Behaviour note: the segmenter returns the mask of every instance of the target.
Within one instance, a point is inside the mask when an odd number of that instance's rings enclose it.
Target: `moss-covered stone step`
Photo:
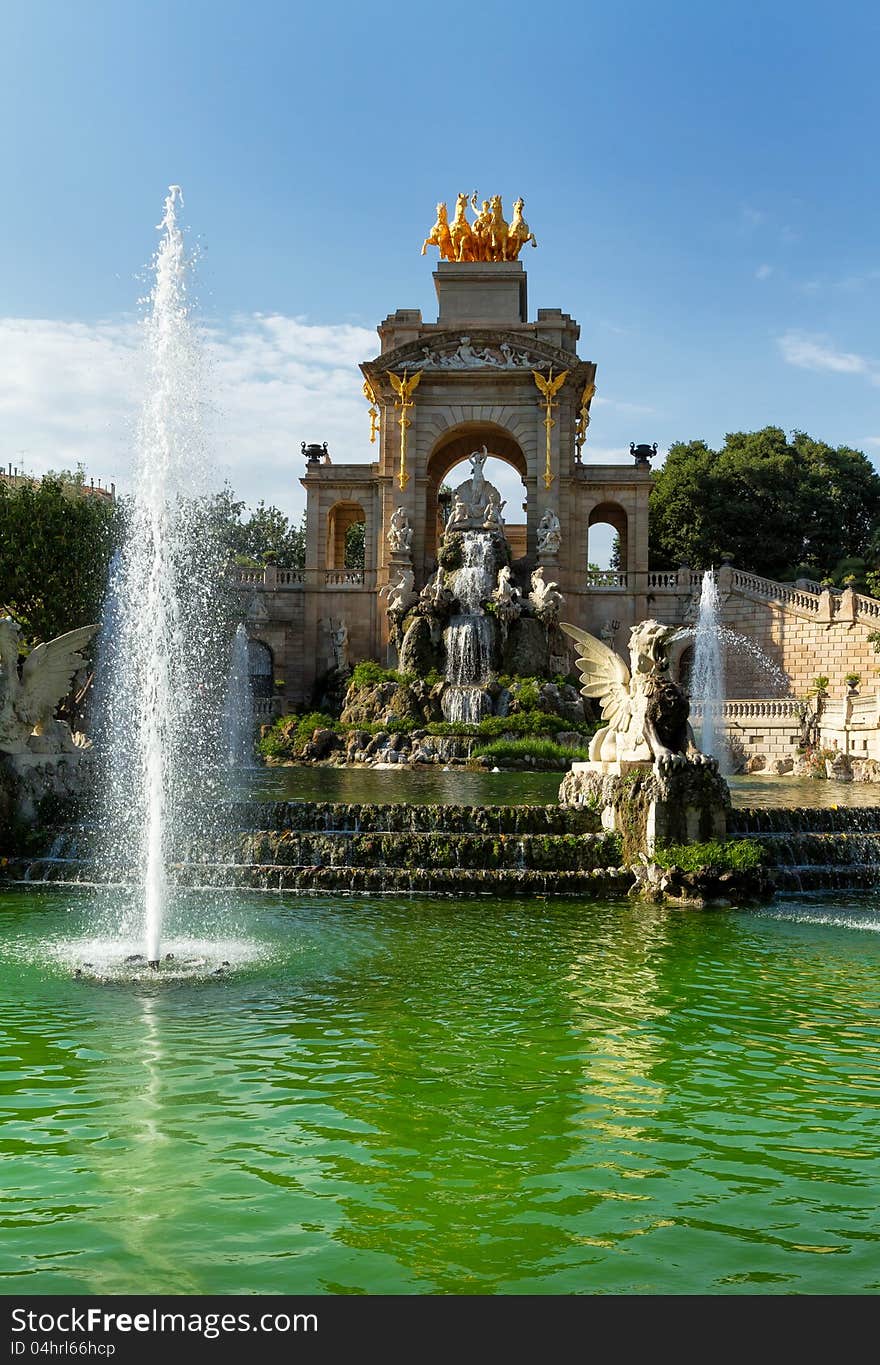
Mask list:
[[[175,885],[196,888],[233,888],[243,890],[379,894],[439,894],[459,897],[488,896],[517,898],[525,895],[578,896],[591,899],[614,898],[627,895],[634,881],[629,869],[610,866],[605,868],[547,871],[509,867],[466,869],[451,867],[417,868],[366,866],[320,866],[304,867],[276,864],[184,864],[170,868],[170,879]],[[7,867],[11,878],[45,886],[93,884],[96,876],[93,865],[73,860],[49,859]]]
[[[748,836],[766,849],[768,864],[779,868],[809,866],[855,866],[876,864],[880,868],[880,833],[868,834],[857,832],[806,832]]]
[[[252,832],[218,837],[192,849],[185,861],[236,864],[275,864],[293,866],[431,868],[550,870],[587,870],[621,863],[620,837],[610,833],[573,835],[531,834],[386,833],[304,833],[289,830]]]
[[[220,813],[227,830],[289,830],[325,832],[467,833],[480,834],[579,834],[599,831],[601,824],[598,812],[587,809],[566,809],[556,804],[507,806],[382,804],[278,801],[274,802],[229,802]]]
[[[733,808],[728,817],[728,835],[738,837],[780,833],[880,833],[880,807],[872,806],[801,808],[782,807],[766,808]]]

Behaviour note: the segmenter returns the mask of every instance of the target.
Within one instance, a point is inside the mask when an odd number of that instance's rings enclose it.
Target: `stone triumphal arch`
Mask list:
[[[625,642],[629,625],[648,613],[648,497],[652,478],[643,446],[629,465],[593,463],[587,437],[597,364],[578,355],[578,322],[558,308],[542,308],[529,320],[526,269],[514,258],[477,259],[474,245],[465,251],[460,240],[458,250],[447,242],[433,275],[438,304],[436,321],[424,321],[419,310],[399,308],[378,324],[379,354],[361,364],[366,409],[365,432],[376,451],[375,461],[336,463],[337,453],[318,445],[306,446],[307,546],[303,572],[267,572],[262,583],[253,583],[260,638],[272,647],[289,705],[307,702],[323,672],[339,661],[340,639],[345,641],[346,663],[368,658],[394,663],[382,592],[403,569],[411,570],[416,593],[434,573],[446,475],[474,451],[484,449],[516,470],[525,488],[525,507],[504,510],[515,570],[525,583],[540,559],[566,596],[566,617],[589,631],[609,637],[612,627]],[[598,521],[610,524],[618,535],[619,561],[612,571],[591,572],[588,566],[589,532]],[[347,528],[364,522],[364,569],[347,566],[344,551]],[[558,517],[559,532],[539,550],[539,527]]]

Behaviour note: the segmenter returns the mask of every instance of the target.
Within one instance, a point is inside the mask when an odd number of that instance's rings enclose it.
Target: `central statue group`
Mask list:
[[[483,202],[479,210],[476,190],[470,197],[470,205],[476,216],[472,225],[465,216],[469,201],[467,193],[457,195],[455,215],[451,224],[448,219],[448,210],[445,202],[437,203],[437,218],[422,247],[421,254],[425,256],[428,245],[438,246],[441,260],[455,262],[503,262],[516,260],[522,247],[530,241],[534,248],[538,244],[523,217],[524,200],[520,198],[514,202],[512,221],[508,224],[504,218],[501,196],[497,195]]]

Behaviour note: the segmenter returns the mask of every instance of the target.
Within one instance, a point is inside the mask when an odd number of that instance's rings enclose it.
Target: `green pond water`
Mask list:
[[[215,1292],[586,1293],[877,1292],[880,1276],[880,899],[865,895],[785,902],[768,912],[683,913],[626,904],[250,897],[218,914],[210,946],[179,941],[159,980],[118,965],[121,949],[91,942],[89,895],[14,889],[0,895],[0,1106],[0,1292],[15,1293]],[[71,969],[84,959],[94,964],[79,981]]]
[[[342,768],[300,765],[283,765],[257,768],[247,775],[237,794],[264,800],[303,800],[378,803],[403,802],[431,804],[543,804],[556,802],[563,774],[551,772],[491,772],[454,768],[447,771],[438,767]],[[877,784],[849,783],[803,778],[779,778],[754,776],[729,778],[733,804],[743,806],[823,806],[880,805],[880,788]]]

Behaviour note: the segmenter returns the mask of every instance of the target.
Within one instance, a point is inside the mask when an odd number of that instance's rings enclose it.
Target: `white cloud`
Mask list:
[[[294,514],[303,506],[301,440],[327,441],[335,461],[368,461],[376,455],[368,440],[369,425],[357,362],[379,351],[375,331],[350,325],[327,326],[276,314],[234,317],[227,325],[208,328],[205,346],[212,448],[216,453],[219,479],[228,476],[237,494],[254,503],[261,497]],[[0,318],[0,461],[37,473],[84,464],[87,475],[114,481],[123,490],[131,485],[135,456],[133,435],[143,392],[143,365],[138,324],[133,319],[89,324],[36,319]]]
[[[875,437],[870,437],[864,438],[863,444],[869,445],[871,446],[880,447],[880,435]]]
[[[796,331],[789,331],[778,339],[778,344],[784,360],[791,365],[813,371],[829,371],[834,373],[866,376],[872,383],[880,384],[880,368],[877,363],[862,355],[838,350],[824,336]]]
[[[755,270],[755,278],[761,281],[770,277],[773,272],[773,267],[767,263],[763,263]]]

